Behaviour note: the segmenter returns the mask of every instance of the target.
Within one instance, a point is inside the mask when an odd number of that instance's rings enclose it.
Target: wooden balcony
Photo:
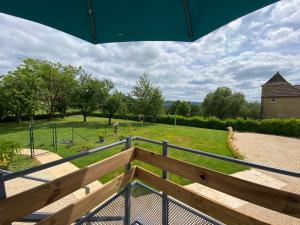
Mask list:
[[[0,200],[0,224],[5,225],[17,221],[30,214],[54,202],[111,172],[121,167],[127,166],[127,171],[112,180],[101,187],[57,212],[37,223],[41,225],[52,224],[71,224],[78,220],[116,193],[127,187],[130,183],[136,179],[193,208],[223,223],[235,225],[255,224],[260,225],[269,223],[252,217],[227,206],[220,204],[213,200],[189,190],[188,189],[144,169],[139,167],[129,167],[128,165],[134,161],[138,160],[185,178],[246,201],[293,217],[300,218],[300,195],[250,182],[169,157],[160,155],[141,148],[131,148],[97,163],[41,185],[10,197]],[[128,224],[125,220],[123,224]]]

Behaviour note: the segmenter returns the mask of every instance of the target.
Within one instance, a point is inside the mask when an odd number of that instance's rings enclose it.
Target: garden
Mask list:
[[[235,157],[234,153],[228,145],[227,140],[228,132],[219,130],[208,129],[152,123],[148,123],[119,119],[112,120],[112,124],[108,126],[108,119],[100,117],[89,117],[87,122],[82,122],[82,116],[70,116],[63,119],[54,119],[50,122],[45,120],[39,120],[35,121],[34,138],[35,148],[53,151],[63,157],[67,157],[89,149],[115,142],[127,136],[140,136],[161,141],[166,140],[174,144],[201,150],[230,157]],[[169,153],[172,157],[228,174],[240,171],[246,169],[246,167],[208,158],[170,149]],[[29,148],[29,126],[28,122],[14,123],[0,123],[0,139],[13,141],[14,143],[18,143],[17,149]],[[78,167],[81,168],[113,155],[123,150],[122,146],[114,148],[83,157],[72,162]],[[14,171],[22,169],[36,165],[36,161],[28,156],[24,156],[17,154],[18,156],[13,159],[11,164]],[[134,142],[135,145],[161,154],[162,150],[160,146],[153,145],[148,143]],[[104,184],[123,171],[117,170],[100,179]],[[181,184],[188,184],[190,181],[171,174],[170,179]],[[139,162],[139,165],[159,174],[162,172],[159,169],[143,163]],[[57,144],[57,148],[53,148],[53,125],[55,124]],[[22,163],[16,163],[19,159]]]

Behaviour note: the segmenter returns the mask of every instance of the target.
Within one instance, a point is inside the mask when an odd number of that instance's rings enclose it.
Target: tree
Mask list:
[[[49,61],[39,61],[40,66],[38,70],[39,74],[42,79],[42,99],[44,103],[44,107],[45,107],[48,113],[48,119],[51,120],[56,109],[58,109],[62,112],[66,110],[67,104],[67,99],[70,95],[71,91],[75,85],[75,79],[76,75],[81,71],[81,68],[77,68],[70,65],[64,66],[58,63],[53,63]]]
[[[191,104],[190,115],[191,117],[195,116],[199,116],[201,114],[200,111],[200,104]]]
[[[246,103],[242,105],[240,112],[240,116],[244,118],[249,118],[260,119],[260,112],[261,104],[259,102],[255,101],[256,102],[246,102]]]
[[[238,92],[236,93],[232,93],[232,95],[228,97],[227,102],[225,109],[225,117],[228,118],[234,118],[240,116],[240,111],[242,107],[245,103],[245,98],[244,94]]]
[[[107,95],[108,97],[109,90],[113,88],[113,83],[107,80],[102,81],[97,79],[91,75],[86,73],[83,69],[81,69],[77,82],[74,88],[73,94],[72,101],[73,106],[78,108],[80,109],[83,116],[83,119],[85,123],[86,121],[87,115],[89,114],[98,108],[102,102],[105,102],[104,99]]]
[[[135,87],[133,89],[131,94],[133,99],[134,99],[134,110],[135,114],[139,115],[143,115],[146,121],[151,121],[156,119],[161,113],[163,109],[163,98],[161,90],[159,88],[153,87],[150,80],[148,75],[147,74],[143,74],[137,82]]]
[[[230,88],[224,87],[218,87],[215,92],[209,93],[205,98],[202,106],[204,111],[204,115],[209,116],[215,116],[221,118],[231,117],[235,117],[239,116],[240,110],[242,106],[245,102],[245,98],[243,94],[241,93],[233,93]]]
[[[26,115],[32,119],[34,115],[36,110],[40,109],[41,85],[41,81],[37,74],[37,70],[36,69],[38,65],[36,61],[32,59],[25,59],[21,65],[17,67],[14,71],[10,72],[2,78],[1,82],[2,92],[2,98],[7,111],[15,115],[18,121],[22,121],[21,120],[22,115]]]
[[[179,115],[186,116],[186,117],[190,116],[191,108],[191,106],[189,102],[185,101],[179,101],[180,100],[173,102],[173,103],[170,108],[170,114],[176,115],[174,114]]]
[[[113,91],[115,92],[107,98],[104,104],[103,109],[105,116],[109,118],[108,124],[110,125],[111,123],[111,118],[113,118],[116,113],[121,113],[125,111],[126,104],[125,106],[126,96],[122,93],[117,91]]]

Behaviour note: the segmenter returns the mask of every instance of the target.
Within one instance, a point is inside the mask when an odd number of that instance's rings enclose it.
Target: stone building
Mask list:
[[[261,110],[262,118],[300,118],[300,85],[293,85],[284,79],[282,75],[278,71],[275,75],[264,84],[262,85],[261,102]]]

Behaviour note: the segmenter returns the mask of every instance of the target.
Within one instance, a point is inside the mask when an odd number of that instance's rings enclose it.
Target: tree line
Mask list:
[[[83,120],[86,121],[87,116],[94,111],[100,111],[109,118],[109,124],[114,114],[132,114],[141,115],[148,121],[152,120],[163,112],[163,100],[162,91],[158,88],[152,85],[147,74],[143,74],[137,82],[130,93],[126,95],[116,90],[112,81],[108,79],[100,79],[88,73],[81,67],[77,67],[70,65],[64,65],[45,60],[27,58],[15,69],[0,77],[0,118],[10,115],[15,116],[17,121],[21,121],[22,117],[26,116],[32,120],[36,114],[42,111],[46,111],[50,121],[55,113],[59,113],[62,117],[66,116],[67,110],[71,109],[80,111],[83,116]]]
[[[142,74],[128,95],[117,90],[111,80],[107,79],[100,79],[87,72],[81,67],[77,67],[70,65],[65,65],[45,60],[27,58],[14,70],[0,77],[0,118],[13,115],[19,122],[24,116],[33,120],[34,116],[42,112],[46,112],[49,120],[53,119],[54,114],[57,113],[62,117],[66,116],[68,110],[75,110],[80,112],[83,117],[83,121],[86,121],[88,115],[95,111],[100,111],[105,116],[109,118],[109,125],[112,119],[116,114],[123,115],[135,115],[146,121],[155,121],[159,116],[164,114],[175,115],[180,115],[188,117],[199,116],[213,116],[221,118],[249,117],[254,118],[259,118],[260,106],[258,102],[246,102],[244,94],[234,92],[226,87],[221,87],[206,96],[202,104],[192,104],[186,101],[174,101],[170,107],[164,107],[164,100],[161,89],[153,86],[147,74]]]
[[[245,118],[249,118],[260,119],[260,102],[250,102],[246,101],[244,93],[238,92],[233,92],[230,88],[226,87],[218,87],[215,91],[210,93],[206,95],[203,102],[198,104],[193,104],[187,101],[175,101],[171,106],[166,109],[166,113],[170,115],[179,115],[187,117],[199,116],[208,117],[217,117],[222,119],[229,118],[239,118],[237,117]]]

